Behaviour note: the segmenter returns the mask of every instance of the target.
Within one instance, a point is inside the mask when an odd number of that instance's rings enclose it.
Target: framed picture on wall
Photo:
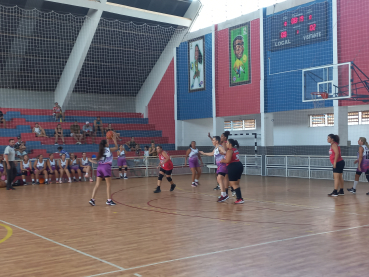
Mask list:
[[[189,72],[189,92],[193,92],[198,91],[205,90],[205,84],[206,86],[205,77],[205,40],[203,36],[188,41],[188,50]]]
[[[240,85],[247,84],[251,83],[251,71],[250,48],[250,22],[229,28],[229,49],[230,71],[230,86],[235,86]]]

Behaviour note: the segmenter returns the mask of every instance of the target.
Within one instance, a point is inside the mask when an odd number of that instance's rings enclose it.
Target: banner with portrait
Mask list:
[[[250,50],[250,22],[229,28],[229,34],[230,72],[230,86],[235,86],[240,85],[247,84],[251,83],[251,73]]]
[[[198,91],[205,90],[205,47],[204,36],[188,41],[188,50],[189,72],[189,92],[193,92]]]

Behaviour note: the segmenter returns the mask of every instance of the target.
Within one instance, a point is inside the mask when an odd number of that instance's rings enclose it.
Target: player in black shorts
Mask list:
[[[226,146],[228,150],[227,151],[225,159],[221,160],[222,163],[226,163],[227,164],[228,176],[230,184],[233,188],[235,190],[237,199],[234,203],[236,204],[240,204],[244,203],[244,201],[242,197],[241,190],[239,184],[242,175],[243,169],[243,164],[240,162],[239,157],[239,152],[237,148],[239,147],[237,140],[229,139],[228,138]]]

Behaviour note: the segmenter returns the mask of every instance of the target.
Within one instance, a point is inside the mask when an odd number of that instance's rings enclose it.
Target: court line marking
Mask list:
[[[143,276],[137,273],[133,274],[138,277],[142,277]]]
[[[12,230],[13,229],[8,226],[3,224],[0,224],[0,226],[3,226],[7,231],[7,232],[6,236],[2,239],[1,238],[0,243],[3,243],[4,242],[11,237],[13,232]]]
[[[109,262],[96,257],[71,247],[55,241],[33,232],[23,228],[7,222],[0,220],[0,222],[4,222],[3,223],[14,227],[29,233],[36,236],[53,243],[71,250],[83,255],[94,259],[109,265],[117,268],[121,270],[121,271],[126,270],[122,267],[121,267]]]
[[[128,268],[127,268],[123,270],[107,272],[89,276],[87,277],[92,277],[105,275],[118,272],[126,271],[148,267],[167,263],[184,260],[201,257],[216,254],[233,251],[249,248],[254,247],[267,245],[275,243],[288,241],[298,239],[310,237],[320,235],[333,233],[345,231],[362,228],[367,227],[369,227],[369,223],[365,225],[353,227],[337,230],[323,232],[294,237],[290,238],[282,239],[266,242],[250,245],[245,246],[236,248],[228,249],[217,251],[201,254],[186,257],[175,259],[159,262],[145,265]]]

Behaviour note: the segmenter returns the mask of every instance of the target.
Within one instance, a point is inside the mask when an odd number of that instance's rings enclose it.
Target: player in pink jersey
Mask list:
[[[356,164],[357,162],[358,166],[357,171],[356,171],[354,184],[352,188],[348,189],[347,190],[352,193],[356,194],[356,188],[359,182],[359,179],[362,173],[367,173],[367,178],[369,182],[369,146],[367,141],[365,137],[360,137],[358,141],[359,148],[357,154],[357,159],[354,163]],[[369,193],[366,194],[369,195]]]
[[[327,195],[329,196],[336,197],[339,195],[344,195],[344,189],[343,170],[345,166],[345,161],[342,159],[341,154],[341,150],[339,146],[338,145],[340,140],[338,135],[330,134],[329,133],[327,140],[327,142],[331,144],[331,146],[329,150],[329,156],[330,160],[333,166],[334,186],[334,191],[331,193]],[[340,187],[340,189],[338,192],[338,187]]]

